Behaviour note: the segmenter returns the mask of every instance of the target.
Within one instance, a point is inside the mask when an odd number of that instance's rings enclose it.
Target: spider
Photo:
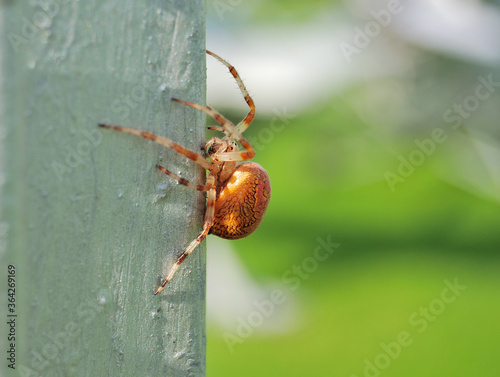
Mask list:
[[[178,176],[160,165],[155,165],[158,169],[181,184],[193,189],[208,193],[203,229],[199,235],[192,241],[174,263],[160,287],[155,290],[154,295],[159,294],[172,278],[180,265],[205,238],[210,233],[225,239],[239,239],[247,236],[256,230],[264,217],[270,198],[271,191],[269,176],[261,166],[252,162],[241,162],[252,158],[256,155],[253,147],[242,135],[255,117],[255,105],[235,68],[216,54],[206,50],[206,53],[212,56],[226,66],[236,81],[243,96],[250,109],[245,118],[236,126],[217,111],[209,106],[203,106],[175,98],[172,100],[203,112],[216,120],[221,126],[212,126],[207,128],[225,133],[223,138],[213,137],[204,146],[207,158],[180,145],[167,138],[149,132],[131,128],[113,125],[99,124],[99,127],[116,130],[136,135],[152,141],[171,149],[193,161],[208,171],[205,184],[198,185]],[[237,142],[245,149],[239,150]]]

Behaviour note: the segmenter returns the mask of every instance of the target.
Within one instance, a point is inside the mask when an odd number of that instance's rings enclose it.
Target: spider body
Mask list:
[[[214,137],[207,142],[204,147],[207,157],[192,151],[169,139],[149,132],[127,127],[99,124],[100,127],[116,130],[136,135],[160,144],[171,149],[193,161],[209,172],[204,185],[198,185],[178,176],[165,168],[157,165],[158,169],[185,186],[208,193],[203,230],[187,247],[174,263],[161,286],[155,291],[155,295],[159,293],[171,279],[183,261],[209,233],[227,239],[236,239],[245,237],[255,231],[262,221],[270,199],[271,190],[269,177],[264,169],[260,165],[250,162],[238,163],[254,157],[255,152],[252,146],[242,135],[253,119],[255,114],[255,108],[254,103],[234,67],[218,56],[207,50],[207,54],[213,56],[227,67],[235,79],[250,109],[245,118],[236,126],[219,113],[209,106],[203,106],[174,98],[172,100],[203,112],[216,120],[221,125],[208,128],[225,133],[223,138]],[[238,143],[245,149],[239,150]]]
[[[257,229],[263,218],[269,202],[271,189],[269,177],[264,169],[259,164],[248,162],[237,165],[222,187],[218,187],[215,205],[215,219],[209,233],[227,239],[239,239],[247,236]]]

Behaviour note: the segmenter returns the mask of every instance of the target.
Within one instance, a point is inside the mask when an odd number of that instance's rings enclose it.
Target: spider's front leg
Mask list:
[[[239,133],[242,134],[251,123],[255,116],[255,105],[253,100],[249,94],[243,82],[235,68],[225,60],[211,51],[206,50],[206,53],[212,56],[218,60],[227,67],[235,79],[239,87],[242,94],[250,109],[247,115],[236,127]]]
[[[172,278],[180,265],[186,258],[205,238],[208,234],[213,224],[214,220],[215,206],[216,198],[215,176],[209,176],[205,185],[209,187],[207,204],[205,217],[203,229],[201,233],[190,243],[186,249],[178,258],[174,264],[171,268],[165,280],[159,288],[155,291],[154,295],[156,295],[162,291],[166,285]]]
[[[245,139],[234,125],[234,124],[227,119],[221,114],[209,106],[204,107],[200,105],[175,98],[172,98],[172,100],[201,111],[215,119],[221,126],[223,132],[227,134],[229,138],[236,140],[242,145],[245,150],[243,151],[225,152],[218,155],[214,161],[242,161],[250,159],[255,156],[255,151],[249,142]],[[210,128],[220,130],[218,126]]]

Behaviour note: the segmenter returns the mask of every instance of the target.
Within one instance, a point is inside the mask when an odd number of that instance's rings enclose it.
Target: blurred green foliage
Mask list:
[[[259,131],[270,127],[271,119],[258,118],[245,135],[259,146],[255,160],[267,169],[272,181],[272,200],[265,219],[258,231],[250,237],[232,243],[255,278],[262,282],[280,280],[285,271],[311,257],[318,244],[317,237],[329,237],[341,246],[299,285],[294,294],[298,297],[300,316],[297,327],[287,334],[269,335],[253,334],[231,351],[224,340],[222,330],[215,327],[208,328],[208,376],[406,376],[497,376],[500,324],[497,311],[500,306],[499,207],[497,202],[475,196],[440,180],[425,163],[392,192],[384,177],[385,172],[398,164],[397,157],[370,135],[370,129],[343,99],[334,98],[295,117],[280,131],[264,139]],[[454,279],[467,288],[452,302],[439,307],[443,288]],[[382,345],[393,344],[402,332],[409,333],[411,344],[388,356]],[[423,331],[410,318],[425,318],[422,313],[430,304],[435,315]],[[436,153],[428,159],[440,159],[440,154]]]
[[[443,118],[445,111],[473,94],[482,77],[500,77],[498,67],[478,64],[471,55],[464,59],[413,46],[389,33],[395,49],[383,50],[375,37],[367,50],[374,51],[381,47],[381,55],[397,50],[395,60],[404,56],[412,63],[381,78],[361,79],[336,97],[319,99],[317,105],[299,113],[289,108],[287,112],[297,115],[277,131],[272,131],[273,117],[259,116],[244,135],[257,147],[255,161],[267,169],[272,181],[272,199],[262,226],[252,236],[231,243],[254,278],[264,285],[280,282],[288,289],[282,275],[313,256],[319,239],[329,238],[341,245],[291,292],[298,306],[297,325],[288,332],[277,334],[256,330],[231,349],[224,337],[226,330],[210,325],[208,329],[207,372],[208,377],[235,376],[253,376],[442,377],[499,376],[500,324],[497,313],[500,306],[499,205],[494,176],[488,176],[488,165],[474,146],[459,143],[473,131],[485,140],[498,138],[498,92],[481,102],[477,111],[464,121],[467,125],[452,131]],[[258,25],[305,23],[341,6],[339,22],[363,28],[370,19],[370,2],[272,0],[235,6],[223,17],[214,17],[218,24],[245,18]],[[410,175],[391,187],[386,180],[386,172],[396,172],[402,155],[405,159],[416,148],[415,141],[428,138],[436,128],[444,128],[447,137]],[[493,190],[467,190],[442,175],[443,169],[459,179],[471,172],[492,183]],[[360,63],[359,76],[389,62],[364,52],[354,62]],[[335,48],[325,30],[325,50]],[[449,284],[462,287],[455,296],[450,295]],[[222,111],[232,119],[240,119],[243,115]],[[374,2],[374,8],[381,9],[386,5]]]

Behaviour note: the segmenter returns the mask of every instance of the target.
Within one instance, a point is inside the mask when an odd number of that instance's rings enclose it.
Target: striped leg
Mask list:
[[[185,259],[205,238],[208,234],[214,220],[215,209],[216,193],[215,179],[212,175],[207,178],[207,186],[209,186],[207,205],[206,209],[205,220],[202,232],[191,242],[181,256],[177,259],[175,263],[171,268],[165,280],[161,286],[157,289],[154,295],[156,295],[162,291],[166,285],[172,278],[180,265]]]
[[[251,145],[241,134],[236,128],[232,122],[231,122],[218,112],[212,108],[207,106],[207,107],[181,100],[176,98],[172,98],[173,101],[178,102],[196,109],[203,112],[216,120],[228,132],[225,132],[229,137],[237,140],[246,150],[244,151],[227,152],[217,155],[215,161],[239,161],[251,159],[255,156],[255,151]],[[218,126],[210,128],[219,130]]]
[[[211,163],[207,161],[204,157],[176,143],[169,139],[146,131],[142,131],[137,129],[113,125],[99,124],[99,127],[116,130],[136,135],[152,141],[169,148],[171,148],[178,153],[184,156],[193,161],[201,166],[206,169],[210,169]]]
[[[250,109],[247,115],[237,126],[237,129],[241,135],[250,124],[254,118],[255,114],[255,105],[253,100],[250,96],[242,80],[237,72],[235,68],[222,58],[215,54],[210,51],[206,50],[206,53],[212,56],[218,60],[228,68],[230,73],[232,74],[236,81]]]
[[[196,185],[190,182],[185,179],[180,177],[163,167],[159,165],[156,165],[157,168],[169,176],[177,181],[181,184],[193,189],[200,191],[207,191],[210,189],[209,185]]]

